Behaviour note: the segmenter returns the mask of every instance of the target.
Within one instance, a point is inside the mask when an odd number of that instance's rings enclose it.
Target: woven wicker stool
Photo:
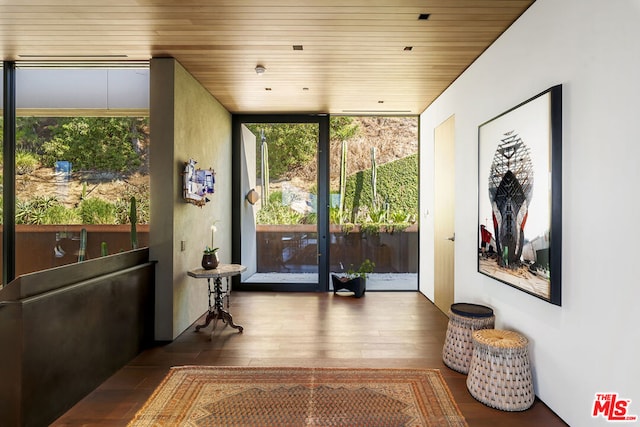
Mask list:
[[[474,348],[471,364],[467,379],[467,387],[472,396],[487,406],[506,411],[522,411],[527,409],[533,404],[535,397],[527,348],[528,340],[522,335],[512,331],[492,329],[476,331],[472,334]]]
[[[492,328],[494,327],[495,317],[491,308],[482,305],[463,303],[457,303],[451,305],[449,313],[449,320],[442,355],[444,364],[456,371],[466,374],[468,372],[472,355],[473,345],[471,335],[473,331],[478,330]]]

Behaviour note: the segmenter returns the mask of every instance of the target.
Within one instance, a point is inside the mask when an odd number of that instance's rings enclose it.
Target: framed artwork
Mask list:
[[[562,179],[562,85],[556,85],[480,125],[478,131],[479,174],[478,185],[478,272],[556,305],[561,305],[561,246],[562,230],[561,225]]]
[[[191,159],[187,162],[185,162],[183,173],[183,197],[186,202],[194,204],[201,207],[211,200],[206,196],[213,193],[214,193],[215,175],[215,171],[211,169],[204,170],[195,168],[196,161]]]

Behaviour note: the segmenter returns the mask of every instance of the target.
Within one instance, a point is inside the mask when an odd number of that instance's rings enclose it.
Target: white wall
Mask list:
[[[495,308],[497,327],[516,330],[529,337],[536,395],[572,426],[605,425],[605,419],[591,417],[595,394],[599,392],[618,392],[620,398],[631,399],[629,414],[640,416],[640,338],[638,254],[639,226],[640,144],[636,127],[640,111],[640,48],[640,2],[636,0],[537,0],[513,26],[501,37],[421,115],[422,188],[421,203],[421,292],[433,298],[433,222],[430,213],[432,209],[433,129],[453,113],[456,121],[456,239],[455,300],[485,304]],[[478,273],[476,264],[477,214],[477,135],[478,125],[559,82],[563,85],[563,196],[562,307],[557,307]]]

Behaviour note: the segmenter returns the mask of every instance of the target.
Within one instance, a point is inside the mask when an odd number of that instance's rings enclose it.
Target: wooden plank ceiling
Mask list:
[[[29,61],[147,60],[153,57],[174,57],[231,112],[256,113],[304,112],[342,114],[419,114],[531,5],[533,0],[244,0],[0,0],[0,54],[4,60]],[[261,77],[255,73],[255,65],[263,65],[267,70]],[[420,14],[430,14],[427,20],[418,19]]]

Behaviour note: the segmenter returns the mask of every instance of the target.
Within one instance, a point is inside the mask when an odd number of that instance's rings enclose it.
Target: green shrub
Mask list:
[[[376,211],[375,215],[379,216],[379,210],[383,207],[393,212],[401,211],[410,216],[417,217],[418,207],[418,180],[419,176],[418,155],[416,154],[377,167],[377,182],[376,182],[378,197],[382,204],[376,207],[367,207],[370,212]],[[350,213],[350,221],[356,222],[358,213],[364,206],[368,206],[372,200],[371,181],[371,170],[367,169],[347,177],[345,200],[345,211]]]
[[[290,207],[276,204],[270,204],[261,208],[257,215],[257,222],[260,224],[298,224],[303,223],[304,215],[291,209]]]
[[[20,175],[33,173],[37,168],[39,164],[39,160],[37,156],[29,152],[19,151],[16,153],[15,166],[16,170],[16,174]]]
[[[42,196],[38,196],[29,200],[16,200],[16,224],[29,224],[33,225],[54,224],[80,224],[80,217],[75,209],[66,208],[56,197]]]
[[[257,224],[297,224],[304,223],[304,215],[292,209],[288,206],[282,204],[282,191],[275,191],[270,194],[268,203],[264,204],[257,214]]]
[[[340,215],[340,209],[337,207],[330,207],[329,212],[329,223],[332,224],[341,224],[345,222],[348,222],[348,218],[343,214],[342,218]]]
[[[345,210],[341,219],[337,207],[330,208],[329,219],[331,224],[343,224],[352,223],[359,224],[363,232],[377,234],[383,229],[389,232],[402,231],[414,222],[417,217],[418,209],[418,155],[414,155],[379,166],[377,172],[377,187],[380,203],[376,206],[371,207],[371,170],[362,171],[347,177],[345,200]],[[270,194],[269,203],[265,204],[258,213],[258,223],[265,224],[313,224],[317,219],[316,213],[302,214],[282,205],[282,191],[275,191]]]
[[[43,220],[43,224],[80,224],[80,217],[76,209],[67,208],[61,204],[55,204],[46,209]]]
[[[56,161],[67,158],[68,152],[69,154],[70,146],[63,141],[60,137],[59,139],[45,141],[42,145],[42,148],[44,152],[42,159],[45,164],[50,167],[54,166]]]
[[[83,224],[116,224],[116,208],[114,204],[98,198],[88,198],[81,201],[79,207],[79,212],[81,220]]]
[[[131,197],[136,197],[137,223],[140,224],[148,224],[150,220],[150,210],[149,201],[150,197],[149,190],[149,186],[145,184],[144,186],[138,187],[130,185],[126,188],[121,197],[118,198],[114,205],[115,205],[116,224],[129,224],[130,204]]]
[[[269,174],[272,179],[277,179],[298,168],[306,166],[314,159],[318,138],[318,128],[317,124],[301,123],[272,123],[270,124],[247,124],[248,128],[256,135],[257,153],[261,153],[261,136],[263,131],[269,154]],[[257,170],[261,170],[260,155],[258,155]]]
[[[52,127],[52,138],[42,144],[43,152],[43,160],[49,167],[59,160],[66,160],[72,162],[75,170],[85,170],[123,172],[129,172],[141,165],[140,157],[135,148],[139,128],[144,125],[144,120],[140,121],[136,118],[124,117],[72,117],[70,118],[60,118],[56,126]]]

